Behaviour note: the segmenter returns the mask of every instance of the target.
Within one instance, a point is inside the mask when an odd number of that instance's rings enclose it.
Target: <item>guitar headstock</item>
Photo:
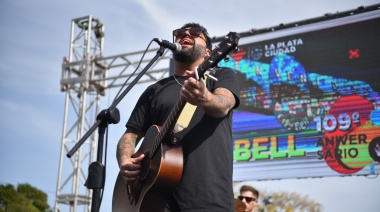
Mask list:
[[[204,77],[204,73],[210,68],[212,68],[216,66],[221,60],[225,58],[227,54],[228,54],[237,47],[240,37],[238,33],[234,32],[230,32],[225,36],[224,40],[219,43],[213,50],[210,54],[210,56],[205,59],[202,64],[198,67],[197,71],[197,75],[201,78]]]

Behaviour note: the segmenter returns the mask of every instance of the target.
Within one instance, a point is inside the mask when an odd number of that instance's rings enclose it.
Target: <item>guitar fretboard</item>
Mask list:
[[[160,130],[160,131],[154,140],[153,143],[152,147],[149,152],[151,158],[155,152],[160,144],[163,140],[165,138],[169,135],[169,131],[173,129],[174,125],[183,109],[186,103],[186,101],[185,101],[180,98],[179,98],[176,103],[169,115],[167,119],[164,124]]]

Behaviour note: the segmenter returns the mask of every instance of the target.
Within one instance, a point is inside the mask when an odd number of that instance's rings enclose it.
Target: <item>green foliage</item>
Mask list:
[[[47,195],[43,192],[35,188],[28,184],[19,184],[16,190],[12,184],[8,184],[6,185],[0,185],[0,212],[17,211],[40,212],[46,211],[50,207],[47,203]]]

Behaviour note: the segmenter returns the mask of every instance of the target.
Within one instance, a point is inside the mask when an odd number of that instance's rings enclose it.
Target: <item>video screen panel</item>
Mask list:
[[[380,29],[380,15],[379,10],[365,13],[256,35],[240,39],[239,52],[230,55],[230,60],[220,62],[219,66],[226,66],[235,70],[238,76],[241,90],[240,96],[241,100],[239,108],[235,110],[233,119],[234,181],[261,180],[312,177],[379,174],[380,170]]]

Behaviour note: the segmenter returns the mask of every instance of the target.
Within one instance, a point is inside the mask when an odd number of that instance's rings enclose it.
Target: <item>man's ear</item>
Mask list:
[[[205,57],[206,57],[210,56],[211,52],[211,50],[207,49],[206,50]]]

